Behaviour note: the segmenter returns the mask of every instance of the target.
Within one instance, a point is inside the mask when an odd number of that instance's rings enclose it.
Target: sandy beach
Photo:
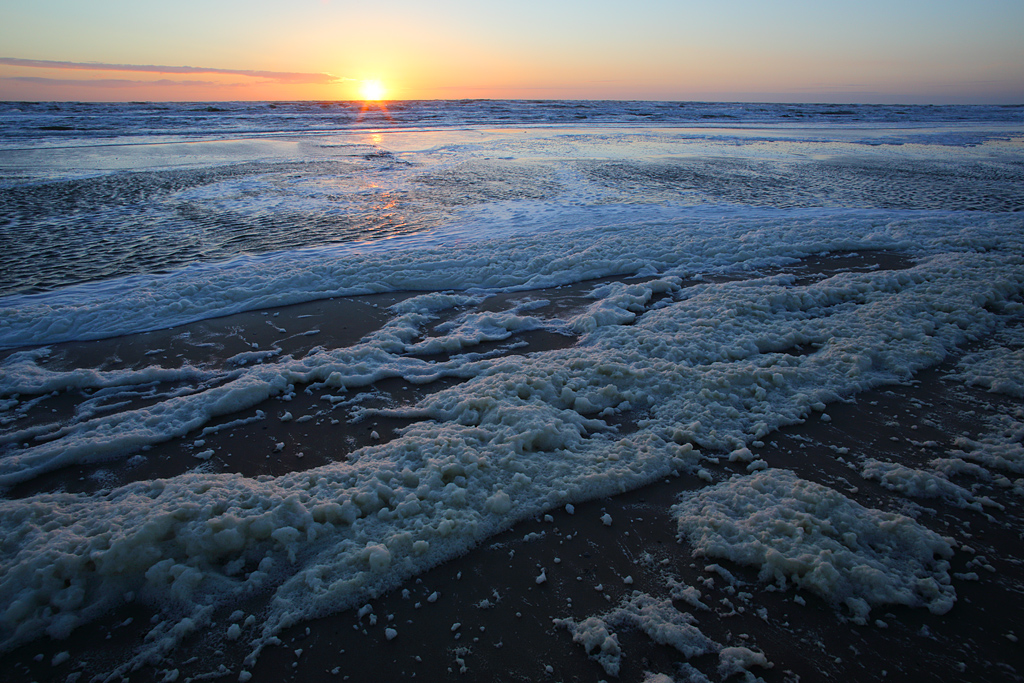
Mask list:
[[[1019,615],[1024,609],[1024,571],[1020,559],[1024,483],[1012,469],[962,464],[937,477],[937,460],[963,457],[969,444],[1000,438],[1019,449],[1019,435],[1001,433],[992,425],[1021,423],[1024,399],[968,385],[957,365],[965,355],[998,346],[1020,354],[1012,339],[977,338],[950,358],[900,383],[874,388],[815,411],[803,422],[771,432],[744,450],[701,449],[700,465],[629,492],[557,507],[528,519],[355,608],[287,626],[253,662],[245,617],[265,610],[270,593],[255,591],[240,603],[217,606],[209,624],[134,672],[117,669],[172,607],[130,601],[61,639],[35,638],[0,656],[9,681],[86,681],[112,673],[134,681],[255,680],[463,680],[582,681],[701,680],[1014,681],[1024,675]],[[698,551],[692,536],[681,533],[677,503],[736,477],[749,480],[779,469],[842,494],[852,505],[915,521],[954,548],[947,569],[956,603],[946,611],[876,603],[867,619],[811,590],[775,583],[752,566]],[[101,494],[133,482],[163,479],[194,472],[276,477],[344,461],[359,449],[391,441],[416,419],[373,414],[352,422],[349,407],[386,410],[413,405],[432,393],[459,385],[455,376],[417,384],[394,377],[345,391],[301,386],[251,407],[212,419],[198,431],[146,447],[139,457],[58,468],[7,489],[11,500],[55,492]],[[344,348],[381,329],[410,293],[338,298],[217,318],[170,329],[110,339],[54,345],[40,367],[51,369],[137,370],[151,366],[227,369],[311,354],[317,347]],[[493,296],[471,305],[480,313],[528,305],[533,316],[566,317],[592,303],[589,293],[610,280]],[[899,271],[914,264],[899,252],[864,252],[806,259],[785,269],[797,286],[847,272]],[[578,335],[535,329],[479,344],[472,351],[491,358],[544,353],[578,344]],[[92,392],[71,389],[42,397],[4,428],[8,432],[69,419]],[[594,616],[615,636],[616,648],[596,648],[574,629]],[[645,412],[626,410],[607,419],[622,435],[635,431]],[[135,408],[150,405],[177,385],[157,383],[134,396]],[[871,463],[894,463],[932,473],[931,479],[900,476]],[[435,329],[467,311],[470,304],[449,309],[431,324]],[[690,652],[665,634],[691,633]],[[721,282],[778,274],[755,271],[721,278]],[[422,354],[424,360],[443,363],[449,355]],[[814,350],[797,346],[786,352],[798,357]]]

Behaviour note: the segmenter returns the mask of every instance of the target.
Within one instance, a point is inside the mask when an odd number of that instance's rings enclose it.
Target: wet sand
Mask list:
[[[874,458],[918,467],[954,448],[957,436],[979,437],[984,415],[1021,413],[1024,401],[973,389],[946,378],[958,359],[952,358],[908,382],[859,394],[853,401],[829,405],[825,414],[772,434],[754,451],[772,467],[788,468],[804,479],[830,486],[863,505],[909,515],[928,528],[974,549],[956,551],[950,572],[978,578],[954,578],[958,602],[945,616],[903,607],[876,607],[867,626],[854,625],[841,610],[804,591],[766,591],[751,569],[711,558],[694,558],[687,544],[679,541],[669,509],[681,492],[709,485],[694,476],[678,476],[632,492],[552,511],[548,517],[526,521],[368,603],[373,611],[361,617],[353,610],[296,625],[280,634],[281,645],[266,649],[250,670],[254,681],[496,680],[596,681],[610,677],[553,619],[598,617],[634,591],[667,598],[669,579],[700,588],[707,611],[676,600],[675,608],[691,613],[703,634],[723,644],[764,652],[773,667],[751,671],[766,681],[1013,681],[1024,675],[1024,650],[1015,638],[1024,635],[1024,566],[1019,559],[1024,527],[1019,489],[962,477],[955,481],[1003,506],[976,512],[939,499],[908,498],[860,476],[862,461]],[[408,421],[377,418],[351,424],[321,396],[298,388],[292,401],[272,399],[251,410],[212,421],[202,438],[213,457],[197,460],[196,434],[154,446],[140,465],[128,466],[124,460],[63,469],[7,491],[12,498],[50,490],[95,491],[136,480],[173,476],[193,469],[273,475],[316,467],[391,436]],[[150,364],[222,365],[236,354],[274,348],[298,358],[316,346],[348,346],[387,321],[386,307],[410,295],[388,294],[325,301],[238,315],[130,337],[53,347],[50,367],[143,367]],[[39,639],[0,656],[0,665],[11,681],[87,680],[113,668],[146,633],[154,609],[131,605],[76,631],[66,640]],[[207,633],[187,639],[167,660],[131,674],[132,681],[238,679],[248,647],[222,638],[228,624],[222,620]],[[638,631],[622,630],[622,681],[643,680],[647,671],[687,680],[679,653]],[[842,270],[907,267],[911,262],[897,254],[867,254],[807,260],[786,270],[811,280]],[[540,313],[552,317],[584,306],[591,282],[569,287],[491,297],[480,307],[498,311],[525,297],[551,301]],[[420,386],[390,379],[362,393],[367,405],[405,405],[456,380]],[[576,343],[573,337],[533,331],[478,349],[498,354],[528,353]],[[72,392],[45,399],[34,411],[56,421],[71,414],[81,396]],[[720,461],[704,463],[716,483],[747,469],[713,452],[703,453]],[[704,655],[687,661],[711,680],[719,680],[717,655]],[[247,416],[262,409],[269,419],[218,431],[209,429]],[[315,416],[307,422],[280,421],[284,412]],[[711,565],[719,565],[738,580],[731,584]],[[623,415],[622,430],[639,415]],[[255,611],[259,598],[239,609]]]

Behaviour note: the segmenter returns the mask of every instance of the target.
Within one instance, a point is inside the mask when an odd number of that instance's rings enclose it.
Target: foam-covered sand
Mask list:
[[[597,285],[586,296],[555,290],[489,302],[484,295],[432,294],[399,297],[379,316],[384,324],[350,345],[327,344],[312,315],[250,314],[245,328],[230,327],[191,348],[198,355],[248,329],[290,340],[292,353],[238,339],[252,350],[160,365],[148,362],[156,353],[94,369],[61,366],[89,345],[9,354],[4,363],[7,426],[3,481],[23,488],[36,478],[51,490],[69,485],[46,475],[71,464],[80,472],[148,466],[148,460],[172,456],[182,462],[173,476],[104,488],[100,477],[79,492],[26,492],[2,503],[7,564],[2,586],[8,649],[44,635],[60,639],[118,606],[139,602],[159,610],[145,639],[127,648],[120,672],[148,662],[162,666],[198,634],[211,632],[249,653],[239,672],[289,625],[358,605],[445,560],[458,556],[521,519],[649,484],[672,474],[710,480],[701,457],[741,448],[729,460],[752,472],[693,493],[677,509],[682,543],[696,554],[760,566],[762,580],[783,589],[791,582],[865,622],[872,606],[910,605],[945,614],[957,601],[947,562],[954,545],[909,518],[862,506],[834,490],[771,467],[748,449],[787,424],[799,423],[840,399],[911,377],[912,370],[936,364],[973,339],[1012,334],[999,321],[1018,310],[1022,271],[998,254],[952,253],[899,262],[896,271],[873,266],[824,275],[752,273],[711,283],[666,276]],[[218,472],[240,458],[274,459],[356,431],[365,445],[311,469],[256,477]],[[265,437],[236,453],[238,438],[214,442],[220,433],[258,434],[269,425],[319,426],[310,442]],[[376,405],[359,402],[360,393],[390,379],[428,390],[404,406],[378,394]],[[73,391],[84,396],[70,422],[47,424],[46,405]],[[642,595],[617,611],[592,615],[608,624],[640,625]],[[564,622],[590,652],[597,622]],[[1013,375],[1012,354],[985,366],[987,376]],[[517,334],[550,334],[536,353],[516,341]],[[982,441],[962,441],[962,462],[979,461]],[[611,674],[617,650],[609,647],[600,663]],[[718,665],[727,669],[744,660],[734,651]],[[403,421],[391,434],[373,420]],[[227,619],[245,602],[253,609]],[[430,392],[443,379],[458,384]],[[867,462],[865,477],[880,466]]]
[[[858,623],[865,623],[872,606],[897,604],[926,607],[935,614],[946,614],[956,602],[947,560],[954,553],[950,543],[907,517],[865,508],[833,489],[799,479],[786,469],[772,469],[745,476],[741,475],[685,499],[676,509],[681,539],[693,547],[695,554],[759,567],[759,578],[784,590],[790,582],[829,601],[847,606]]]

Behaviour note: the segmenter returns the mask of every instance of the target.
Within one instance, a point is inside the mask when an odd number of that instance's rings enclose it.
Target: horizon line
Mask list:
[[[314,103],[354,103],[377,102],[381,103],[418,102],[473,102],[482,101],[527,102],[637,102],[695,104],[795,105],[804,106],[814,105],[833,106],[897,106],[920,107],[981,106],[1013,108],[1024,107],[1024,99],[1014,103],[996,102],[921,102],[899,101],[890,102],[866,101],[840,101],[818,100],[813,101],[753,99],[713,99],[697,98],[691,99],[612,97],[593,98],[567,97],[563,98],[553,97],[467,97],[385,98],[378,100],[367,100],[359,98],[343,99],[316,98],[298,99],[229,99],[207,100],[89,100],[71,99],[59,100],[9,99],[0,95],[0,102],[7,103],[40,104],[49,103],[108,104],[203,104],[256,103],[279,104]]]

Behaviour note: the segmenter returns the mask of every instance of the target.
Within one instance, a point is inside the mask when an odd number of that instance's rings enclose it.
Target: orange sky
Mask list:
[[[390,99],[502,98],[1024,103],[1024,42],[1018,34],[1024,23],[1024,3],[1019,0],[977,0],[971,3],[913,0],[897,3],[868,0],[842,7],[829,3],[782,0],[773,3],[739,0],[717,4],[639,0],[633,3],[523,0],[513,5],[453,0],[431,3],[395,0],[373,3],[326,0],[181,1],[170,7],[108,0],[52,0],[0,8],[0,98],[11,100],[243,100],[360,99],[365,81],[380,81]]]

